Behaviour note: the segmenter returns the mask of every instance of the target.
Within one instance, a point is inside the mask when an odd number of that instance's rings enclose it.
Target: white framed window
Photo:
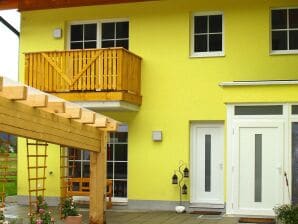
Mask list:
[[[111,132],[109,136],[109,140],[107,146],[107,179],[112,180],[112,202],[126,203],[127,201],[128,170],[128,125],[120,125],[117,130],[117,132]],[[90,178],[90,152],[85,150],[81,150],[72,148],[69,148],[68,152],[69,156],[69,168],[68,173],[70,177],[77,178]],[[79,183],[74,183],[73,188],[75,190],[79,189]],[[84,183],[88,185],[90,184]]]
[[[298,53],[298,7],[294,8],[287,8],[271,9],[271,54],[285,54]]]
[[[110,133],[109,141],[107,147],[107,178],[112,180],[113,186],[112,190],[113,196],[112,200],[118,202],[127,202],[127,193],[128,171],[128,137],[127,126],[123,126],[122,130],[118,130],[118,132],[114,132]]]
[[[91,21],[85,21],[73,22],[69,24],[69,33],[68,37],[69,41],[68,48],[71,49],[87,49],[98,48],[121,47],[128,49],[129,47],[129,24],[128,20],[123,19],[119,20],[113,20]]]
[[[203,13],[194,13],[192,16],[191,31],[191,57],[205,57],[224,56],[224,45],[223,13],[221,12],[205,12]]]

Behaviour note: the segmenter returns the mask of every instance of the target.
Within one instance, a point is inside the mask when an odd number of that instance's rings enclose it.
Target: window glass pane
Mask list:
[[[107,149],[107,160],[109,161],[113,160],[113,149],[111,144],[108,144]]]
[[[127,163],[125,162],[117,162],[114,164],[115,168],[114,179],[127,179]]]
[[[83,184],[82,182],[82,187],[86,189],[82,189],[83,192],[89,192],[90,190],[89,191],[90,187],[90,183],[89,185],[90,182],[84,182]]]
[[[71,177],[75,177],[75,169],[76,165],[75,162],[69,162],[68,176]]]
[[[292,28],[298,28],[298,8],[294,9],[289,9],[289,27]]]
[[[262,134],[255,134],[255,202],[262,202]]]
[[[127,183],[128,182],[124,181],[115,180],[114,183],[114,197],[127,197]]]
[[[127,145],[125,144],[115,144],[115,161],[127,161]]]
[[[293,30],[295,31],[290,30],[292,31],[289,31],[289,46],[290,50],[297,50],[298,48],[298,30]]]
[[[72,185],[72,191],[79,191],[79,189],[80,187],[78,182],[73,182]]]
[[[71,44],[70,48],[73,49],[83,49],[83,42],[74,42],[76,43],[71,43]]]
[[[97,35],[97,24],[85,24],[84,27],[84,40],[96,40],[97,38],[96,39]]]
[[[126,143],[127,142],[128,134],[127,132],[117,132],[116,131],[115,136],[117,140],[117,142]]]
[[[212,15],[214,16],[209,16],[209,33],[222,32],[222,15]]]
[[[73,149],[74,148],[69,148],[68,152],[69,156],[69,160],[80,160],[81,156],[81,150]]]
[[[128,49],[128,40],[116,40],[116,47],[122,47],[126,49]]]
[[[207,33],[207,25],[208,17],[206,16],[195,16],[194,19],[194,33],[196,34],[203,33]]]
[[[205,135],[205,192],[211,192],[211,135]]]
[[[287,50],[287,31],[272,31],[272,50]]]
[[[116,25],[116,38],[128,38],[129,34],[129,23],[127,22],[117,22]]]
[[[90,177],[90,162],[83,162],[83,177],[86,178]]]
[[[282,115],[283,113],[283,109],[282,105],[269,105],[267,106],[235,106],[235,115]]]
[[[210,34],[209,37],[209,51],[222,51],[222,35],[220,34]]]
[[[298,114],[298,105],[292,105],[292,114]]]
[[[97,47],[96,41],[91,41],[93,42],[85,42],[84,45],[84,49],[93,49]]]
[[[83,160],[90,160],[90,152],[85,150],[83,150]]]
[[[197,52],[207,52],[207,35],[195,35],[194,40],[194,51]]]
[[[287,10],[285,9],[281,9],[283,10],[272,10],[271,14],[272,24],[272,29],[286,29],[287,27]]]
[[[115,23],[103,23],[102,26],[102,39],[114,39],[115,37]]]
[[[105,48],[114,47],[114,41],[113,40],[111,41],[102,41],[102,48]]]
[[[81,162],[71,162],[71,165],[74,165],[74,168],[70,168],[69,172],[69,176],[74,177],[81,177]]]
[[[107,162],[107,178],[109,179],[113,179],[113,163],[111,162]]]
[[[71,41],[82,41],[83,39],[83,25],[71,25]]]

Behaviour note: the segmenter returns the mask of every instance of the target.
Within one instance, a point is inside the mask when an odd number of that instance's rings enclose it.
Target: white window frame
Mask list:
[[[112,160],[107,160],[107,164],[110,163],[112,163],[113,167],[113,177],[109,180],[113,181],[112,196],[113,194],[112,201],[113,202],[128,202],[128,159],[127,157],[127,161],[115,161],[113,157]],[[114,194],[115,189],[114,186],[114,181],[126,181],[126,187],[127,193],[126,197],[115,197]],[[118,179],[114,178],[115,172],[115,164],[118,163],[126,163],[127,165],[127,178],[125,179]],[[128,147],[128,142],[115,142],[110,139],[108,143],[108,145],[110,145],[112,151],[115,152],[115,149],[116,145],[127,145]],[[109,134],[114,136],[114,133],[111,133]],[[115,156],[115,153],[112,154]]]
[[[220,57],[225,56],[224,45],[224,13],[221,11],[209,11],[205,12],[197,12],[192,14],[191,19],[191,33],[190,42],[191,40],[190,49],[190,57],[196,58],[197,57]],[[221,15],[222,17],[222,49],[221,51],[207,52],[195,52],[194,49],[194,20],[195,16],[211,16],[214,15]],[[209,31],[208,34],[210,34]]]
[[[96,43],[97,48],[101,48],[101,44],[102,40],[101,37],[102,33],[101,28],[102,23],[107,23],[112,22],[110,23],[121,22],[128,22],[130,26],[130,22],[128,18],[118,18],[116,19],[109,19],[91,20],[73,21],[69,22],[67,26],[67,49],[70,50],[71,50],[71,43],[70,39],[71,35],[71,25],[79,25],[92,24],[96,23],[97,25],[97,40],[96,38],[97,43],[97,45]],[[128,36],[128,42],[130,38],[130,32]]]
[[[289,9],[298,9],[298,6],[294,7],[289,7],[275,8],[271,8],[270,11],[269,15],[270,19],[270,55],[274,55],[289,54],[298,54],[298,49],[296,50],[289,50],[291,49],[283,50],[272,50],[272,11],[275,10],[287,10],[287,28],[285,29],[273,29],[277,31],[279,30],[282,31],[287,31],[287,48],[289,48],[289,31],[292,30],[298,30],[298,28],[290,28],[288,27],[289,23]]]

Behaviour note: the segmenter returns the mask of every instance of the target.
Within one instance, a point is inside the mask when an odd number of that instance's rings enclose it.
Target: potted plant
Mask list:
[[[298,205],[292,205],[287,204],[279,206],[278,206],[274,208],[274,211],[276,215],[276,219],[277,223],[282,224],[297,224],[298,222]]]
[[[65,223],[68,224],[80,224],[82,221],[82,215],[78,213],[77,206],[72,197],[69,197],[64,200],[64,201],[61,208],[62,217],[63,217]]]

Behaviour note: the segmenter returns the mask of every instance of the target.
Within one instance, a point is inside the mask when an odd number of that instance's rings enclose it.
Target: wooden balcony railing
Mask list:
[[[28,85],[43,91],[54,93],[60,92],[89,91],[96,91],[109,92],[113,91],[120,92],[126,92],[131,94],[140,96],[141,89],[141,58],[138,56],[122,48],[111,48],[107,49],[74,50],[66,51],[25,53],[25,83]]]

